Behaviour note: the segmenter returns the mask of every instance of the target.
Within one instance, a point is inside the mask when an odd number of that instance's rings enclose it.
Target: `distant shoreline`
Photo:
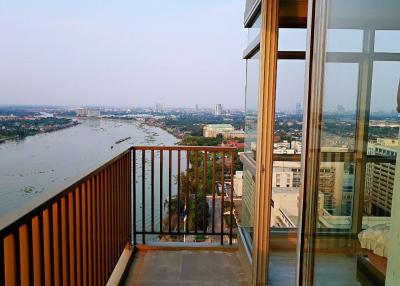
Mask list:
[[[51,133],[54,132],[72,127],[74,127],[80,124],[82,124],[77,121],[72,121],[71,123],[64,125],[59,126],[43,131],[36,132],[36,133],[23,136],[19,135],[15,135],[10,137],[0,139],[0,144],[5,143],[12,141],[15,141],[22,140],[28,137],[35,136],[41,134]]]

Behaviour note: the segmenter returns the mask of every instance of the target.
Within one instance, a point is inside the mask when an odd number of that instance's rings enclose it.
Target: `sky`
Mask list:
[[[107,0],[34,0],[0,0],[0,105],[19,104],[83,106],[153,106],[158,102],[170,107],[211,107],[220,102],[226,108],[245,108],[246,63],[242,56],[247,44],[247,31],[243,26],[244,0]],[[324,109],[328,111],[336,110],[340,104],[348,111],[356,111],[359,69],[356,63],[338,64],[327,63],[325,70],[324,95]],[[305,66],[304,61],[281,60],[278,64],[277,81],[277,110],[293,110],[298,102],[303,103]],[[395,102],[400,74],[400,62],[375,62],[372,82],[371,111],[390,111],[395,109]],[[328,31],[327,46],[328,51],[362,52],[362,30],[332,30]],[[279,46],[281,50],[306,49],[305,30],[288,30],[281,29],[279,33]],[[382,52],[400,52],[400,31],[377,31],[374,50]],[[257,104],[258,91],[254,87],[248,96],[248,106]],[[257,67],[248,66],[249,77],[256,77]],[[257,80],[249,78],[256,88]]]
[[[243,26],[244,0],[148,0],[144,1],[130,0],[107,1],[103,0],[67,0],[58,1],[44,0],[30,1],[0,1],[0,32],[1,36],[0,55],[0,104],[34,104],[67,105],[154,106],[158,101],[170,106],[192,107],[196,104],[208,107],[220,102],[227,107],[244,107],[245,73],[245,62],[242,57],[246,44],[246,32]]]

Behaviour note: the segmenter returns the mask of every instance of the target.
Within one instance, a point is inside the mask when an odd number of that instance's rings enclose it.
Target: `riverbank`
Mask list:
[[[141,124],[152,127],[159,128],[165,131],[179,140],[178,144],[184,137],[192,135],[190,131],[181,130],[177,128],[172,128],[167,126],[163,119],[149,118],[135,118],[136,122],[140,123]]]
[[[4,120],[0,121],[0,144],[5,143],[8,141],[17,140],[21,140],[31,136],[58,131],[61,130],[76,126],[80,124],[78,121],[66,118],[36,119],[31,119],[17,118],[10,120]]]

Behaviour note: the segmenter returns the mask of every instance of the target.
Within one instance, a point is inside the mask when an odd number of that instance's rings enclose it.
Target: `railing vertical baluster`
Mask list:
[[[119,221],[120,221],[119,225],[120,229],[119,232],[120,236],[120,240],[119,255],[120,255],[123,249],[124,245],[123,246],[124,238],[124,225],[125,227],[124,215],[125,211],[124,206],[124,202],[123,198],[125,191],[124,168],[124,158],[123,156],[120,160],[120,180],[119,199],[119,203],[118,207],[119,211]]]
[[[113,226],[111,234],[112,238],[112,256],[109,275],[111,274],[113,270],[113,266],[116,260],[117,246],[117,219],[116,221],[117,215],[116,202],[117,182],[117,163],[115,162],[114,161],[112,165],[113,169],[113,186],[112,191],[110,195],[111,196],[112,208],[112,222]]]
[[[169,186],[168,193],[169,196],[168,201],[168,225],[169,233],[170,235],[172,231],[171,218],[171,209],[172,191],[172,152],[173,151],[169,150],[169,173],[168,188]]]
[[[85,184],[85,188],[83,193],[82,194],[83,199],[82,202],[82,206],[84,210],[83,212],[82,219],[82,224],[84,228],[83,245],[83,263],[83,269],[84,271],[82,276],[83,280],[83,285],[88,285],[88,275],[89,271],[88,258],[88,221],[87,223],[88,215],[88,192],[90,188],[90,180],[88,180]]]
[[[133,233],[134,245],[138,244],[137,243],[136,230],[136,151],[137,150],[133,149],[133,189],[133,207],[132,205],[133,213],[133,218],[132,216],[133,222]]]
[[[215,198],[216,180],[216,173],[217,169],[216,156],[216,152],[213,152],[213,166],[212,191],[212,232],[214,235],[215,231]]]
[[[114,263],[115,263],[117,259],[118,247],[118,219],[117,221],[118,215],[118,208],[117,210],[118,197],[117,192],[118,194],[118,186],[119,182],[118,177],[118,160],[114,162],[113,161],[114,171],[114,176],[113,174],[114,183],[113,187],[114,187],[113,191],[111,194],[113,202],[113,216],[114,214],[113,220],[114,228],[112,233],[113,239],[113,256],[111,268],[111,272],[109,273],[112,273]]]
[[[34,279],[34,265],[33,242],[32,223],[32,219],[29,219],[29,221],[27,224],[27,229],[28,249],[28,269],[29,281],[33,281],[31,282],[33,285]],[[0,254],[0,263],[3,263],[3,261]],[[1,282],[3,282],[3,280],[0,280],[0,285],[5,285]],[[0,241],[3,242],[2,237]],[[0,252],[2,252],[2,249],[0,249]]]
[[[98,186],[99,174],[98,175],[97,173],[93,179],[93,183],[91,191],[91,225],[92,223],[91,230],[91,263],[92,267],[91,278],[92,285],[97,285],[97,283],[96,274],[98,270],[96,265],[98,257],[97,256],[97,249],[98,247],[96,243],[96,237],[98,240],[98,236],[96,235],[97,227],[97,221],[98,219],[95,214],[96,206],[97,208],[96,201],[96,196],[98,196],[98,189],[97,191]]]
[[[102,201],[103,203],[102,197],[104,193],[104,170],[102,170],[99,175],[99,183],[97,187],[96,198],[96,210],[95,208],[97,223],[96,228],[97,232],[96,233],[97,241],[96,239],[97,249],[97,258],[96,262],[97,266],[97,285],[102,284],[103,270],[103,260],[104,242],[103,225],[104,227],[103,219],[104,211],[103,206]]]
[[[71,265],[71,250],[70,229],[70,222],[71,222],[70,218],[69,203],[70,199],[69,198],[71,193],[70,193],[65,196],[64,204],[65,214],[65,223],[66,221],[65,230],[65,234],[66,256],[67,260],[66,275],[66,285],[70,285],[72,284],[71,279],[72,274]]]
[[[107,261],[108,259],[107,268],[107,275],[106,280],[109,275],[110,275],[111,271],[111,267],[113,258],[113,251],[114,247],[113,242],[114,238],[113,231],[114,227],[113,220],[113,211],[112,198],[112,194],[114,190],[114,167],[111,163],[111,166],[109,168],[108,180],[109,182],[109,188],[107,194],[108,210],[109,208],[107,224],[108,245],[109,243],[108,252],[108,256]]]
[[[15,277],[16,285],[21,285],[21,260],[20,241],[20,229],[21,228],[17,227],[13,234],[14,244],[15,265]]]
[[[125,217],[126,219],[125,212],[126,214],[125,205],[125,197],[124,199],[125,193],[126,183],[125,172],[126,164],[125,166],[126,160],[126,156],[125,156],[121,158],[120,163],[120,175],[121,181],[120,194],[119,198],[120,198],[119,206],[120,214],[120,253],[123,251],[125,239],[125,224],[126,226]]]
[[[6,266],[4,254],[4,237],[2,236],[0,236],[0,285],[4,285],[6,284],[5,277],[5,266]],[[33,276],[30,276],[30,279],[32,279]],[[31,267],[31,264],[29,264],[29,267]],[[33,280],[29,280],[32,281],[34,281]],[[33,269],[33,264],[32,267]]]
[[[106,270],[106,257],[107,253],[106,244],[107,240],[106,233],[106,228],[105,224],[106,224],[107,213],[105,201],[107,189],[107,168],[105,168],[102,173],[101,195],[100,200],[101,198],[101,204],[100,202],[101,208],[100,213],[101,217],[101,221],[100,225],[101,229],[101,236],[100,234],[101,242],[101,270],[100,283],[104,283],[105,282]]]
[[[79,201],[78,206],[78,210],[79,214],[78,219],[79,229],[77,232],[79,236],[79,241],[78,239],[79,245],[79,259],[80,261],[78,270],[79,276],[79,285],[83,285],[83,242],[82,238],[84,230],[83,231],[82,206],[82,195],[84,186],[83,184],[79,187],[78,198],[79,196],[78,201]]]
[[[58,252],[57,250],[58,256],[58,265],[59,281],[59,285],[63,285],[63,264],[62,245],[62,202],[63,198],[60,198],[58,202],[57,203],[57,231],[58,239],[57,244]]]
[[[234,199],[233,201],[234,191],[234,162],[235,158],[234,156],[234,152],[231,152],[231,157],[230,176],[231,177],[230,184],[231,184],[230,191],[230,227],[229,244],[232,245],[233,227],[233,207]]]
[[[208,155],[207,151],[204,151],[203,164],[203,189],[204,201],[202,214],[203,216],[203,235],[205,235],[207,230],[206,221],[207,217],[206,213],[207,207],[207,165]]]
[[[38,216],[38,227],[39,233],[38,237],[40,246],[40,252],[39,250],[40,256],[40,276],[41,284],[44,285],[45,283],[45,272],[44,265],[45,267],[44,258],[45,254],[44,253],[44,238],[43,219],[43,214],[44,210],[40,212],[40,213]]]
[[[154,232],[154,166],[154,150],[151,150],[151,232]]]
[[[186,155],[186,174],[185,191],[185,195],[186,217],[186,223],[185,221],[186,229],[186,234],[190,233],[189,232],[189,191],[189,178],[190,172],[189,174],[189,169],[190,163],[189,165],[190,157],[190,152],[191,151],[187,150]]]
[[[146,230],[145,221],[145,167],[146,163],[145,158],[146,151],[144,150],[142,150],[142,243],[145,244],[145,234]]]
[[[163,151],[164,150],[160,149],[160,203],[160,211],[159,209],[160,217],[160,234],[164,233],[163,232],[163,226],[162,228],[163,222]]]
[[[111,168],[110,177],[111,187],[109,192],[110,208],[111,212],[110,213],[110,224],[111,226],[109,231],[110,241],[110,249],[109,264],[108,277],[112,272],[112,266],[114,259],[114,255],[115,243],[114,239],[115,227],[115,222],[114,218],[115,218],[114,198],[113,194],[115,191],[115,167],[114,163],[109,167]]]
[[[130,150],[125,159],[125,187],[124,194],[125,210],[124,215],[125,213],[125,234],[126,242],[130,244],[131,244],[130,231],[129,217],[130,215],[130,202],[129,195],[131,187],[130,181],[130,177],[129,172],[130,174],[129,162],[130,158],[131,150]]]
[[[131,192],[132,188],[132,168],[131,170],[132,164],[132,153],[134,149],[132,148],[129,153],[128,160],[128,171],[127,169],[128,175],[128,191],[127,189],[128,195],[127,193],[128,197],[127,203],[128,207],[127,215],[128,217],[128,230],[129,234],[128,235],[129,239],[129,243],[132,243],[132,200],[131,202],[132,196]]]
[[[110,165],[107,169],[106,178],[107,182],[105,198],[106,219],[105,224],[105,233],[106,237],[105,244],[106,249],[105,264],[105,275],[104,279],[106,282],[107,276],[108,276],[110,271],[111,249],[110,245],[111,243],[110,235],[111,213],[111,209],[110,194],[112,185],[111,184],[111,169]]]
[[[195,231],[195,234],[197,234],[197,223],[198,225],[197,216],[197,207],[198,189],[199,184],[198,181],[199,181],[198,176],[198,151],[195,151],[194,168],[195,166],[195,177],[194,181],[195,185],[194,196],[194,219],[195,223],[194,227]]]
[[[87,246],[87,280],[87,285],[93,285],[93,262],[92,264],[93,259],[92,246],[93,246],[92,241],[92,231],[93,227],[92,214],[92,194],[94,187],[94,177],[93,177],[89,179],[88,183],[89,183],[88,188],[86,194],[86,218]]]
[[[124,193],[125,213],[124,211],[125,217],[125,229],[124,236],[126,240],[127,243],[131,244],[130,237],[130,232],[129,228],[130,228],[129,222],[130,210],[129,204],[130,200],[129,201],[130,183],[129,176],[130,168],[129,170],[130,150],[129,152],[125,158],[125,170],[124,168],[125,176],[125,186]]]
[[[122,251],[124,246],[127,239],[126,234],[126,224],[127,220],[126,213],[127,212],[126,207],[126,200],[127,198],[125,197],[127,184],[126,182],[127,178],[126,174],[127,164],[126,166],[127,160],[127,156],[124,156],[121,160],[121,170],[122,186],[120,191],[121,193],[120,199],[121,207],[121,223],[122,221],[121,228],[121,247],[122,245],[121,250]]]
[[[127,227],[129,243],[133,245],[132,228],[132,219],[131,221],[132,215],[132,168],[131,170],[132,162],[132,148],[129,153],[127,165],[127,172],[128,180],[127,178],[128,183],[127,188],[127,220],[128,218]]]
[[[224,204],[225,186],[225,152],[222,152],[222,156],[221,177],[221,245],[223,245],[224,241]]]
[[[117,261],[119,255],[121,251],[121,221],[122,223],[121,216],[121,199],[120,201],[121,191],[122,180],[121,175],[121,160],[120,158],[117,162],[117,189],[115,194],[116,198],[116,208],[117,214],[116,221],[117,233],[116,231],[117,239],[116,245],[117,247],[117,256],[116,254]]]
[[[109,194],[110,206],[111,211],[110,220],[111,227],[109,232],[110,240],[110,251],[109,264],[108,277],[112,272],[112,268],[115,256],[115,239],[114,241],[115,235],[115,215],[114,198],[113,194],[115,191],[115,165],[114,163],[110,165],[111,169],[111,176],[110,180],[111,182],[111,186]]]
[[[48,210],[48,216],[49,236],[49,244],[50,268],[50,283],[52,283],[56,284],[54,272],[55,272],[54,257],[54,238],[53,219],[53,205],[50,205],[49,209]]]
[[[181,216],[180,209],[180,181],[181,163],[181,152],[182,151],[178,150],[178,154],[177,179],[177,217],[178,215],[177,224],[178,234],[180,234],[180,214]]]

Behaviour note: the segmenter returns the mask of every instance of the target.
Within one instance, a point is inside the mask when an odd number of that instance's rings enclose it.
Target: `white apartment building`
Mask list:
[[[203,127],[203,136],[206,137],[214,138],[219,134],[223,134],[228,132],[232,132],[235,130],[233,126],[230,124],[208,124]]]
[[[395,163],[367,163],[366,170],[366,180],[365,184],[366,196],[366,202],[365,211],[370,215],[381,215],[390,216],[393,196],[393,188],[395,180],[395,173],[396,167]],[[378,138],[376,142],[371,142],[368,144],[367,155],[373,155],[394,158],[396,157],[400,149],[400,140],[398,139]]]
[[[235,196],[240,197],[242,197],[243,191],[243,171],[236,171],[234,177],[234,190]]]

